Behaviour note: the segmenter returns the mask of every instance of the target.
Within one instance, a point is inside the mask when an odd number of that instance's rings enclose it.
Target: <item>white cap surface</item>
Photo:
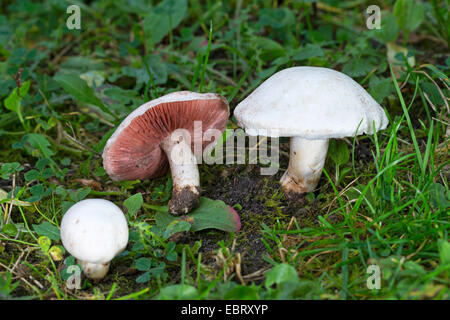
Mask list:
[[[359,84],[345,74],[331,69],[316,67],[292,67],[276,73],[264,82],[236,107],[234,114],[240,126],[250,135],[258,135],[258,130],[269,129],[268,136],[300,137],[307,139],[316,139],[339,138],[367,133],[372,134],[374,121],[376,131],[386,128],[388,120],[383,109]]]
[[[128,242],[128,227],[126,219],[120,208],[110,201],[101,199],[86,199],[75,204],[64,214],[61,224],[61,239],[64,246],[70,254],[82,261],[93,263],[106,263],[110,261],[125,248]]]

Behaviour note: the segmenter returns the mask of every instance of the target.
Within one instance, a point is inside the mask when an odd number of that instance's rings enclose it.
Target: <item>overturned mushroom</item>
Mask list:
[[[290,144],[290,159],[288,168],[281,179],[281,185],[287,196],[292,198],[315,189],[321,176],[328,148],[328,139],[333,138],[340,138],[368,133],[372,134],[376,131],[387,128],[388,120],[384,111],[376,101],[356,82],[345,74],[330,69],[317,67],[293,67],[278,72],[264,82],[236,107],[234,114],[240,126],[244,128],[249,135],[258,135],[259,130],[266,130],[268,136],[275,137],[291,137]]]
[[[199,175],[197,165],[197,158],[193,151],[195,146],[199,147],[200,152],[209,145],[212,141],[202,141],[203,133],[210,129],[225,130],[229,114],[229,108],[226,99],[218,94],[208,93],[203,94],[186,91],[172,93],[146,103],[135,110],[125,118],[107,142],[103,152],[103,164],[106,171],[113,180],[129,180],[155,178],[164,175],[170,166],[173,183],[172,197],[169,203],[169,211],[173,214],[186,214],[198,205],[200,190]]]
[[[94,280],[100,280],[106,275],[109,269],[110,261],[118,254],[125,249],[128,242],[128,227],[126,219],[120,208],[110,201],[101,199],[87,199],[76,203],[64,214],[61,224],[61,239],[64,246],[70,254],[76,258],[82,267],[82,269],[86,276]]]

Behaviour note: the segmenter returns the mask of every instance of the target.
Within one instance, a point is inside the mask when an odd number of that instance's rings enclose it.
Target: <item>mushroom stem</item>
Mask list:
[[[175,215],[186,214],[196,207],[198,206],[200,193],[200,182],[196,159],[191,150],[191,145],[185,141],[191,141],[183,134],[179,134],[175,131],[163,140],[161,146],[167,156],[171,170],[173,185],[172,197],[168,204],[169,212]]]
[[[318,183],[322,172],[328,148],[328,139],[314,140],[310,140],[297,137],[291,137],[290,144],[290,157],[288,169],[284,174],[280,181],[283,189],[289,199],[307,192],[310,192],[314,190]]]
[[[80,264],[85,275],[89,278],[97,281],[103,279],[107,273],[109,269],[110,263],[92,263],[84,261],[78,260],[79,264]]]

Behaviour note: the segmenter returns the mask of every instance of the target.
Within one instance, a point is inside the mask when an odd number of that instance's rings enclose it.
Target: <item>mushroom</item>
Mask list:
[[[60,232],[63,245],[69,253],[77,259],[83,270],[86,276],[94,280],[101,280],[108,272],[111,260],[118,254],[124,250],[128,242],[128,228],[127,221],[121,209],[113,203],[107,200],[99,199],[87,199],[76,203],[64,214],[61,224]]]
[[[225,130],[229,115],[229,108],[226,99],[218,94],[208,93],[203,94],[187,91],[181,91],[168,94],[143,104],[125,118],[107,142],[103,151],[103,166],[110,177],[114,180],[131,180],[153,178],[164,176],[170,167],[173,183],[172,197],[169,203],[169,212],[176,215],[188,213],[198,205],[200,193],[200,182],[197,165],[198,154],[194,155],[194,147],[201,151],[211,143],[202,140],[204,131],[215,129],[221,133]]]
[[[290,137],[290,157],[288,169],[281,178],[281,185],[287,197],[293,199],[304,193],[313,191],[318,184],[323,168],[328,148],[328,142],[330,138],[340,138],[364,134],[372,134],[376,131],[387,128],[388,120],[384,111],[376,101],[355,81],[343,73],[330,69],[318,67],[292,67],[276,73],[266,80],[235,108],[234,114],[240,126],[250,135],[257,135],[261,130],[265,130],[270,137]]]

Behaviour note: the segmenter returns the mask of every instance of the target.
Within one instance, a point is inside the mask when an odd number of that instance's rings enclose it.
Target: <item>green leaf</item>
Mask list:
[[[442,266],[445,266],[450,264],[450,244],[448,241],[448,240],[443,239],[439,239],[438,242],[438,246],[440,258],[440,262]]]
[[[32,196],[25,200],[28,202],[37,202],[41,200],[44,194],[45,190],[43,185],[41,184],[37,184],[35,185],[31,186],[29,190]]]
[[[191,224],[188,222],[181,220],[176,219],[171,222],[166,228],[163,235],[164,238],[167,239],[171,236],[177,233],[182,232],[189,231],[191,228]]]
[[[173,300],[177,299],[182,300],[192,300],[198,297],[198,290],[194,287],[189,285],[181,284],[178,284],[174,285],[170,285],[161,289],[160,293],[157,297],[157,299],[162,300]]]
[[[91,104],[97,106],[103,111],[115,117],[116,117],[102,102],[95,94],[93,89],[89,87],[85,81],[79,77],[79,75],[73,73],[69,73],[63,74],[61,73],[54,76],[54,80],[63,87],[63,89],[71,95],[77,100],[83,103]]]
[[[329,147],[328,154],[336,165],[339,166],[344,164],[348,162],[350,157],[350,152],[349,152],[347,144],[343,140],[339,140],[331,139],[329,142]]]
[[[145,283],[149,281],[150,279],[150,272],[146,271],[148,272],[143,273],[143,274],[136,278],[136,282],[139,283]]]
[[[88,188],[81,188],[77,190],[70,193],[70,199],[74,202],[78,202],[82,200],[90,193],[91,189],[92,188],[86,187]]]
[[[26,172],[24,176],[26,181],[31,181],[37,179],[39,176],[39,172],[36,170],[33,169],[31,170],[27,172]]]
[[[187,0],[164,0],[152,9],[143,22],[143,27],[145,35],[148,40],[150,47],[160,42],[169,32],[180,24],[187,12]]]
[[[51,164],[51,160],[47,158],[40,158],[36,163],[35,167],[40,171],[42,171],[45,167],[50,165]]]
[[[258,300],[259,298],[258,291],[257,287],[253,287],[241,285],[237,285],[232,288],[232,289],[227,291],[224,297],[225,300]]]
[[[285,49],[277,42],[269,38],[263,37],[254,37],[252,41],[253,41],[253,45],[258,49],[259,49],[261,53],[260,56],[262,60],[266,61],[273,60],[277,58],[285,55]]]
[[[5,108],[12,111],[16,113],[20,111],[21,102],[23,98],[27,93],[29,91],[30,85],[30,81],[26,81],[21,87],[19,91],[16,87],[11,94],[4,101]]]
[[[193,219],[192,225],[190,231],[194,232],[211,228],[229,232],[235,232],[239,230],[241,226],[240,218],[239,217],[235,210],[228,206],[222,200],[213,200],[202,196],[200,199],[199,207],[193,210],[187,217]],[[171,215],[166,212],[159,212],[155,215],[155,219],[158,226],[164,228],[168,228],[169,224],[176,220],[180,221],[180,219]]]
[[[143,202],[143,198],[141,193],[138,193],[131,196],[124,201],[124,205],[127,209],[128,210],[128,214],[133,215],[135,215],[142,206]]]
[[[150,269],[151,265],[151,260],[147,258],[143,257],[137,259],[135,263],[136,267],[137,270],[142,271],[147,271]]]
[[[383,15],[381,21],[381,27],[382,28],[373,30],[377,37],[381,39],[382,41],[387,42],[394,42],[397,40],[399,33],[399,27],[393,14],[391,13],[386,12],[386,14],[383,13]]]
[[[288,264],[283,263],[277,265],[269,271],[266,274],[265,286],[268,288],[275,284],[279,285],[285,282],[298,282],[299,278],[296,269],[292,266]]]
[[[24,136],[22,140],[23,142],[32,147],[32,149],[37,150],[39,151],[41,155],[45,158],[52,158],[50,157],[54,155],[54,152],[50,149],[51,145],[47,138],[43,135],[34,133],[29,133]]]
[[[32,225],[32,226],[35,232],[40,236],[45,236],[52,240],[56,241],[60,240],[60,232],[59,228],[47,221],[46,221],[39,225],[35,224]]]
[[[44,236],[40,236],[38,240],[38,243],[43,252],[48,252],[49,250],[51,245],[51,241],[48,237]]]
[[[359,57],[352,59],[346,63],[345,64],[342,70],[342,72],[350,76],[351,77],[359,77],[364,76],[370,73],[376,66],[373,60],[363,57]]]
[[[442,184],[438,183],[432,183],[429,188],[430,192],[430,202],[432,207],[438,209],[445,209],[449,207],[450,205],[450,194],[449,192]]]
[[[3,179],[9,179],[9,178],[13,173],[22,171],[24,168],[17,162],[14,162],[10,163],[5,163],[1,166],[0,171],[2,180]]]
[[[191,230],[194,232],[209,228],[213,228],[228,232],[236,232],[240,230],[241,224],[240,219],[236,211],[220,200],[213,200],[205,197],[201,197],[199,207],[193,211],[189,216],[194,219]]]
[[[405,32],[409,33],[413,31],[420,26],[423,21],[425,17],[425,12],[424,7],[421,2],[412,0],[397,0],[394,6],[393,12],[397,23],[400,28]]]
[[[153,54],[145,58],[148,67],[153,79],[152,79],[155,84],[163,84],[167,82],[168,76],[168,72],[166,63],[165,63],[161,57],[161,56]],[[147,70],[143,70],[141,71],[145,72],[145,76],[142,76],[142,80],[146,83],[151,80],[150,79]]]
[[[300,48],[294,53],[293,58],[294,61],[299,61],[306,60],[312,57],[319,57],[324,56],[324,53],[322,49],[319,45],[315,44],[308,44],[305,46]]]
[[[13,237],[17,235],[18,230],[16,226],[13,224],[6,224],[3,228],[2,232],[3,232],[9,236]]]
[[[382,101],[392,93],[394,92],[394,87],[390,78],[387,78],[381,79],[375,76],[370,77],[369,88],[369,92],[372,96],[378,103],[382,103]]]

